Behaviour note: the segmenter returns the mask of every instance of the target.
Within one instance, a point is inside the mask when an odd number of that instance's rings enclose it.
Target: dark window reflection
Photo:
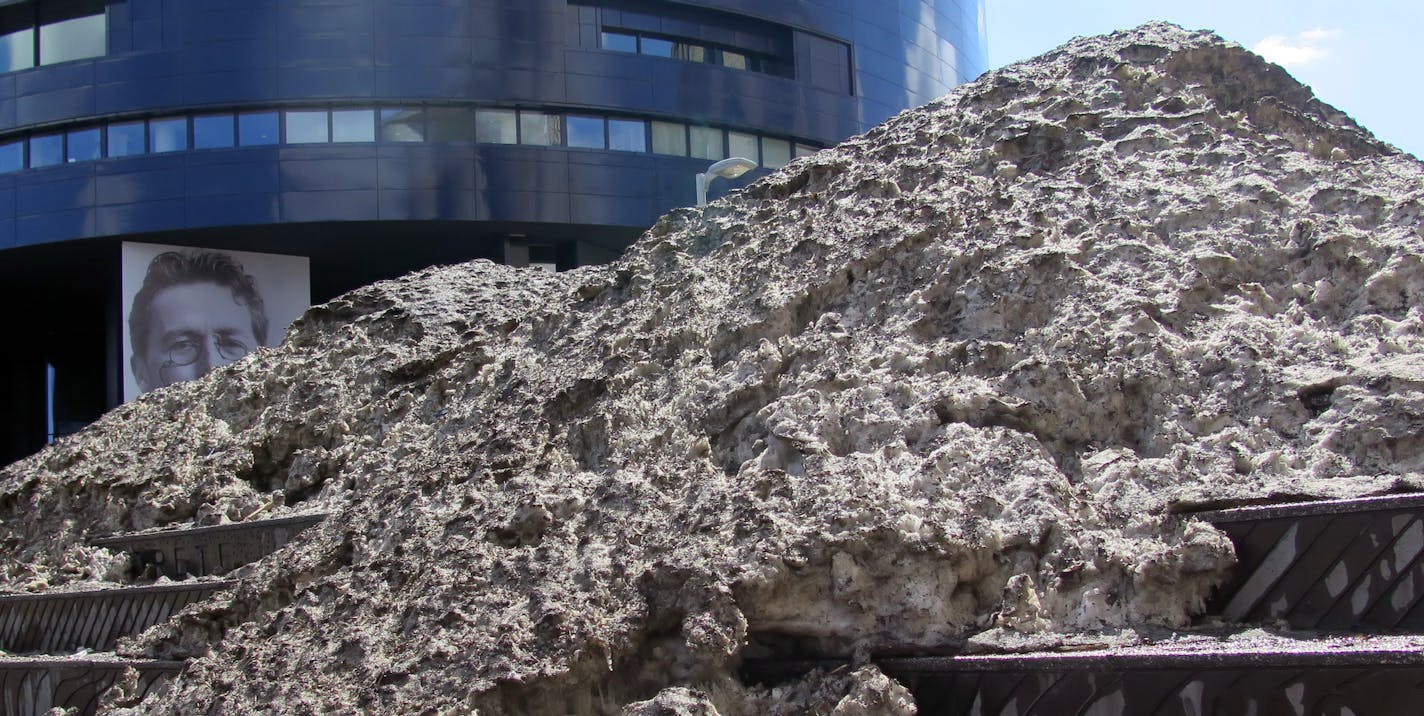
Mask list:
[[[259,112],[243,113],[238,115],[238,143],[242,146],[256,146],[277,144],[279,137],[279,123],[277,111],[270,112]]]
[[[641,40],[641,53],[648,55],[669,58],[673,57],[673,42],[669,40],[649,37],[643,37]]]
[[[69,162],[98,160],[101,156],[101,141],[99,127],[71,131],[67,133],[66,154],[66,161]]]
[[[141,121],[110,124],[107,129],[108,156],[115,157],[138,155],[146,152],[146,142],[145,123]]]
[[[195,149],[225,148],[234,146],[235,140],[235,124],[233,115],[217,115],[195,116],[193,120],[193,145]]]
[[[56,165],[63,162],[63,135],[59,134],[34,136],[30,140],[30,167],[38,167]]]
[[[462,108],[431,108],[427,110],[428,133],[427,137],[429,141],[438,142],[473,142],[475,138],[475,131],[474,114],[471,110]]]
[[[0,172],[11,172],[18,171],[24,168],[24,141],[13,141],[0,144]]]
[[[637,35],[615,32],[606,31],[602,33],[602,45],[603,49],[622,52],[633,53],[638,53],[638,39]]]

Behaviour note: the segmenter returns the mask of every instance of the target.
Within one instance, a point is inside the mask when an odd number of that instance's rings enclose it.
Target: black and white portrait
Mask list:
[[[287,327],[310,303],[309,260],[303,257],[132,243],[124,243],[122,259],[125,315],[124,352],[127,359],[124,399],[131,399],[144,392],[201,376],[214,367],[234,362],[261,346],[275,345]]]

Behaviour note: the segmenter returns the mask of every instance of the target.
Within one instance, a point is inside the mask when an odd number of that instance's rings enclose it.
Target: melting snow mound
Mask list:
[[[307,312],[280,347],[121,407],[79,435],[0,471],[0,587],[17,592],[115,580],[117,559],[83,540],[112,532],[320,510],[331,516],[283,551],[240,572],[238,587],[125,644],[122,654],[195,658],[173,687],[135,710],[524,714],[913,713],[908,693],[870,666],[769,690],[741,684],[735,670],[744,658],[930,653],[980,645],[1186,625],[1233,560],[1228,540],[1180,511],[1290,497],[1355,496],[1419,488],[1424,455],[1424,164],[1376,140],[1274,65],[1213,35],[1159,24],[1086,40],[994,73],[710,206],[670,213],[615,264],[551,275],[482,263],[439,268],[358,290]]]

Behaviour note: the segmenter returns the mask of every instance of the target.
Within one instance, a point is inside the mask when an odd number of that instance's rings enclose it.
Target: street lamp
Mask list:
[[[705,173],[696,174],[696,184],[697,206],[706,205],[708,186],[713,178],[718,177],[729,179],[734,179],[757,167],[756,161],[741,157],[731,157],[712,164]]]

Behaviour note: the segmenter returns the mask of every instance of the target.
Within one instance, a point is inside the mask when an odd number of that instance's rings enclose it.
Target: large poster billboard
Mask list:
[[[126,358],[124,395],[126,401],[152,389],[201,376],[213,367],[230,363],[261,346],[276,346],[287,326],[310,305],[309,261],[307,257],[124,242],[122,246],[122,285],[124,313],[123,354]]]

